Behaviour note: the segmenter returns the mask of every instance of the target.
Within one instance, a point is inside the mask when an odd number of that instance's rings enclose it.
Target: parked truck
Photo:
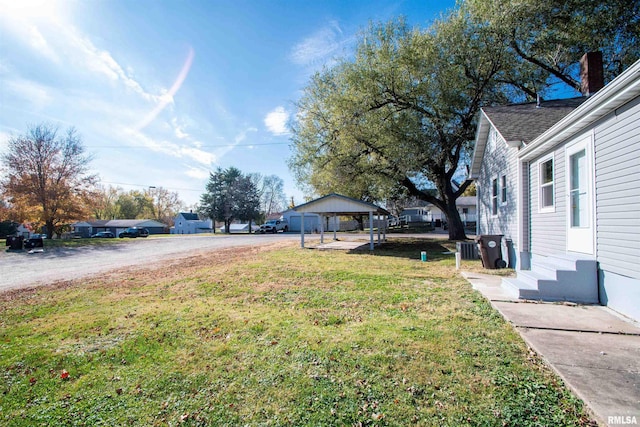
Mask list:
[[[274,220],[269,220],[264,224],[260,225],[260,233],[276,233],[279,231],[287,232],[289,230],[288,223],[286,219],[272,219]]]

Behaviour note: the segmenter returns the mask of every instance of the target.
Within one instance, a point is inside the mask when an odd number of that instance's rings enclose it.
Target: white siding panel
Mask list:
[[[620,210],[619,203],[620,202],[613,199],[604,201],[598,203],[598,212],[602,214],[609,214],[613,215],[621,213],[627,213],[631,214],[636,215],[640,212],[640,206],[635,204],[627,207],[623,210]]]
[[[479,178],[477,182],[478,206],[478,226],[479,234],[502,234],[506,238],[511,239],[518,248],[517,234],[517,150],[508,147],[495,130],[491,129],[488,136],[488,140]],[[492,212],[492,179],[498,179],[498,212],[496,216]],[[507,203],[501,203],[501,179],[502,175],[506,175],[507,185]]]
[[[632,278],[640,279],[640,100],[636,99],[603,119],[595,127],[596,178],[597,222],[597,257],[601,269]]]
[[[564,148],[554,150],[553,154],[554,162],[554,178],[555,212],[539,212],[539,189],[538,185],[539,179],[539,165],[537,160],[531,162],[530,167],[531,190],[532,198],[531,203],[532,207],[531,212],[531,252],[534,254],[546,255],[562,253],[566,252],[566,215],[565,210],[566,206],[565,187],[565,171]]]
[[[608,256],[599,256],[599,262],[602,270],[614,272],[616,270],[623,270],[626,272],[625,276],[638,278],[640,274],[640,266],[637,261],[640,253],[636,252],[619,250],[618,245],[610,247],[602,247],[607,252]],[[618,252],[615,256],[612,250],[617,250]],[[601,267],[604,264],[606,268]]]
[[[629,182],[635,180],[635,175],[639,172],[632,170],[635,168],[627,168],[622,170],[610,170],[609,173],[598,173],[598,176],[602,182],[602,188],[613,186],[627,186]]]
[[[640,124],[630,122],[618,127],[603,130],[599,135],[601,138],[612,141],[611,146],[604,148],[604,153],[608,153],[610,151],[614,151],[624,146],[624,140],[636,136],[640,135]],[[624,119],[617,117],[618,122]]]

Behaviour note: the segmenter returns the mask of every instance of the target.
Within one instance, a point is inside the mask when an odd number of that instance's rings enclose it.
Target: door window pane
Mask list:
[[[586,158],[586,153],[584,149],[570,156],[570,199],[571,203],[570,212],[570,221],[572,227],[588,227],[588,204]]]

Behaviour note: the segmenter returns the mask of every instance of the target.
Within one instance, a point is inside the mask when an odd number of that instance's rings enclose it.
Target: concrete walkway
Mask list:
[[[575,394],[584,401],[599,424],[605,426],[640,425],[640,325],[603,306],[584,306],[572,304],[529,302],[512,299],[501,289],[501,277],[483,274],[462,272],[463,276],[471,283],[473,287],[484,295],[506,320],[512,323],[530,347],[540,355],[558,374]]]

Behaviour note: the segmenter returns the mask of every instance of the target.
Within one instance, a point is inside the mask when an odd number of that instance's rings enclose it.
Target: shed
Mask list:
[[[333,217],[351,215],[368,215],[369,219],[370,237],[370,250],[374,250],[374,215],[381,216],[381,215],[388,216],[389,212],[385,209],[370,203],[334,193],[333,193],[293,208],[293,210],[301,214],[301,247],[304,248],[304,224],[305,214],[316,214],[323,218],[320,222],[321,243],[324,242],[324,217],[331,216]],[[386,227],[387,220],[379,221],[378,224],[384,224],[383,229],[386,234]],[[380,236],[381,232],[380,227],[378,227],[378,243],[380,243]],[[334,241],[336,238],[334,227]]]

